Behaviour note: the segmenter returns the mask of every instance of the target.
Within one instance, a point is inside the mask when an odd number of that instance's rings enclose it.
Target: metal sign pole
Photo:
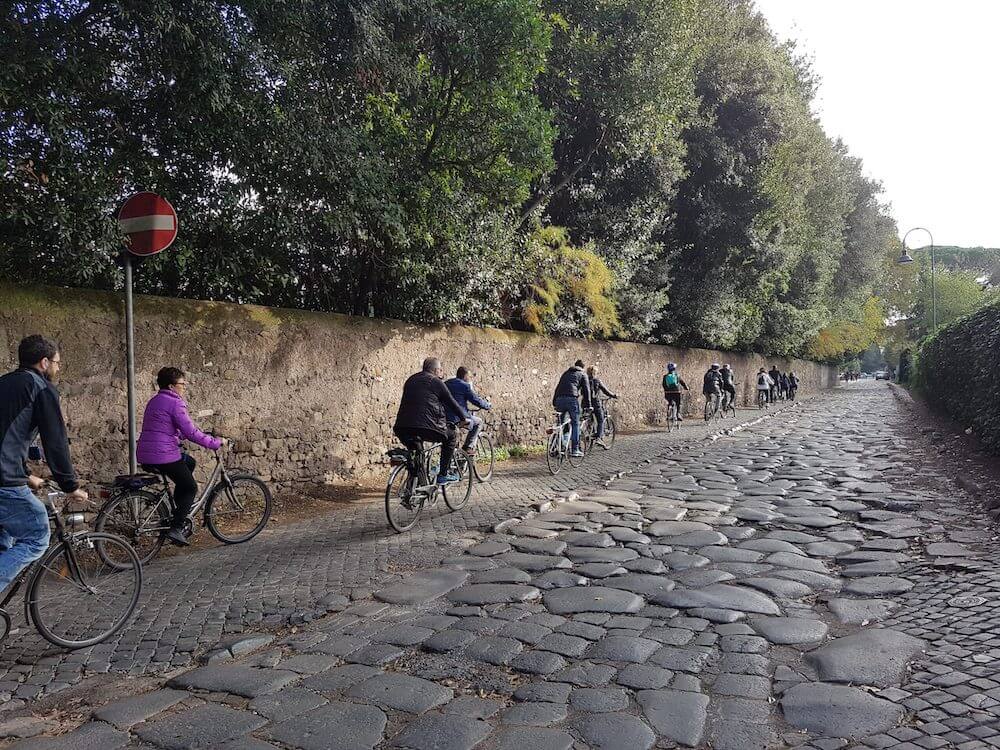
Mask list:
[[[133,314],[133,260],[129,252],[124,252],[125,274],[125,314],[126,336],[127,376],[128,423],[129,458],[129,471],[132,475],[137,473],[136,446],[136,417],[135,384],[134,331]]]

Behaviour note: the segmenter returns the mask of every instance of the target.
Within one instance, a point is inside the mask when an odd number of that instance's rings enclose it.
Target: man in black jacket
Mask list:
[[[584,408],[591,408],[591,390],[588,378],[582,360],[577,360],[573,366],[564,372],[558,383],[553,396],[553,408],[562,414],[569,413],[571,420],[571,447],[573,457],[580,457],[584,455],[580,447],[580,421],[581,413],[580,400],[582,396]]]
[[[46,508],[31,491],[42,488],[43,481],[29,472],[26,463],[30,446],[36,435],[40,435],[46,462],[58,486],[76,500],[87,501],[88,495],[79,487],[70,457],[69,446],[56,388],[52,383],[60,368],[60,355],[55,343],[35,334],[22,340],[18,349],[19,369],[0,378],[0,529],[0,590],[5,589],[21,570],[43,555],[49,544],[49,526]]]
[[[447,413],[463,414],[464,410],[456,401],[443,381],[444,372],[439,358],[429,357],[424,360],[421,372],[414,374],[406,380],[393,432],[407,448],[413,449],[417,440],[441,444],[441,461],[437,484],[459,481],[459,476],[450,473],[453,454],[457,447],[458,433],[456,426],[447,420]]]

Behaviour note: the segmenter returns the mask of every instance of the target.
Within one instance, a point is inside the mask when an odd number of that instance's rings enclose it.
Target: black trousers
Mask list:
[[[143,465],[143,468],[161,473],[174,483],[174,496],[175,510],[172,525],[177,527],[182,525],[192,506],[198,490],[198,486],[193,474],[197,462],[189,455],[184,454],[179,461],[165,464],[149,465]]]
[[[440,473],[444,474],[450,471],[453,455],[458,446],[459,433],[455,425],[448,424],[446,435],[433,430],[422,429],[410,431],[394,431],[402,443],[409,449],[413,450],[416,446],[416,441],[441,444],[441,456]]]

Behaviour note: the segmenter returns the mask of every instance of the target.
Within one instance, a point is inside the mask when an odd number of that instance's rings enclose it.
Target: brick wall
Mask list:
[[[155,373],[163,365],[176,365],[188,372],[190,410],[200,424],[236,438],[240,464],[283,486],[296,481],[316,485],[382,474],[382,455],[394,442],[391,429],[403,381],[431,354],[441,357],[449,374],[460,364],[472,369],[477,390],[494,401],[496,426],[503,442],[530,444],[541,440],[550,415],[551,392],[560,373],[578,357],[601,367],[603,380],[621,396],[615,407],[621,428],[658,424],[665,415],[660,382],[666,361],[677,361],[694,397],[700,392],[701,376],[712,361],[729,362],[734,368],[743,402],[751,403],[756,369],[773,363],[800,376],[803,394],[836,386],[836,373],[829,367],[806,361],[646,345],[551,338],[507,330],[417,325],[394,321],[186,300],[140,297],[136,298],[136,351],[139,412],[153,392]],[[0,366],[13,367],[18,339],[30,333],[43,333],[59,340],[65,365],[60,384],[75,460],[83,477],[103,478],[127,469],[123,313],[119,296],[92,291],[46,288],[19,290],[0,284]],[[697,398],[690,398],[684,408],[693,411],[701,408]]]

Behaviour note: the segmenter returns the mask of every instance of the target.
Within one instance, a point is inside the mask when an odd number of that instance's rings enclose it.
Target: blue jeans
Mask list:
[[[27,486],[0,487],[0,591],[6,589],[18,574],[26,567],[44,554],[49,544],[49,523],[46,509],[43,503],[34,496]]]
[[[570,396],[561,396],[554,399],[553,404],[554,408],[562,414],[568,413],[571,419],[571,442],[572,450],[579,450],[580,434],[580,405],[577,398]]]

